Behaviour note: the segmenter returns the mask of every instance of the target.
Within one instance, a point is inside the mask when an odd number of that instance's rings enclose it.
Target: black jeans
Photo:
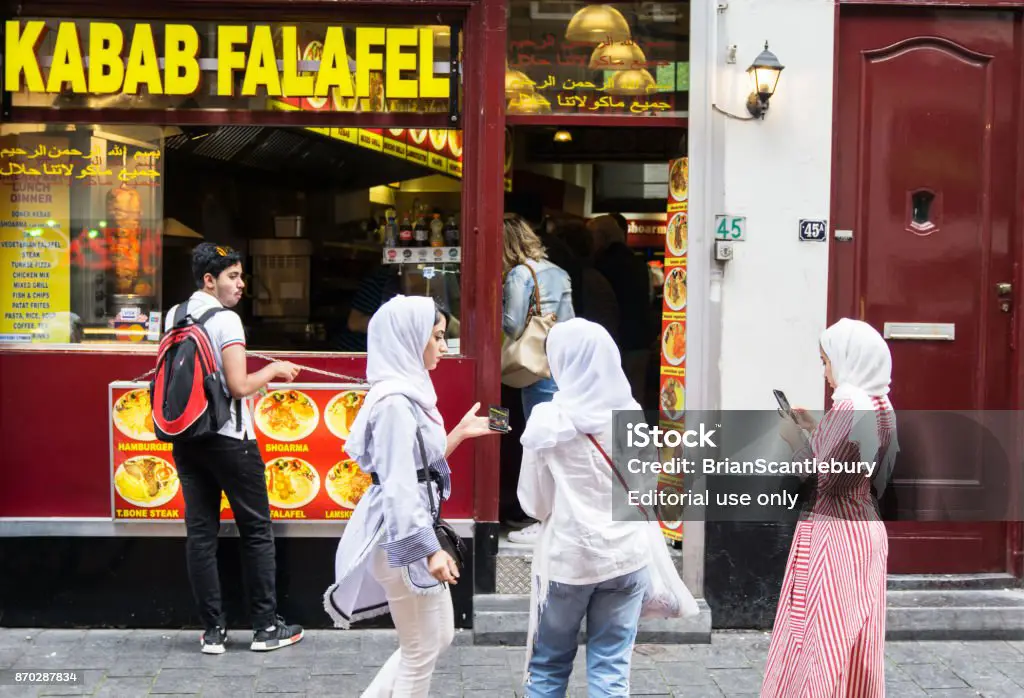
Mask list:
[[[185,502],[185,517],[187,533],[186,554],[189,579],[205,627],[226,626],[217,561],[221,492],[226,493],[241,539],[244,576],[249,598],[250,618],[254,629],[264,629],[274,624],[276,616],[276,573],[275,546],[265,476],[265,466],[255,440],[244,441],[220,435],[213,435],[198,440],[174,445],[173,454],[178,469]]]

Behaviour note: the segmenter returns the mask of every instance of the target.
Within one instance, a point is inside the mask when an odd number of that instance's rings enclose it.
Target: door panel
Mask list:
[[[1013,237],[1020,57],[1014,12],[943,9],[843,8],[840,14],[837,133],[834,169],[834,228],[853,230],[853,242],[832,242],[830,273],[830,320],[845,316],[861,318],[882,332],[886,323],[948,323],[954,326],[954,340],[889,339],[894,369],[891,398],[897,410],[995,410],[1010,409],[1012,313],[1003,308],[996,284],[1012,281],[1016,241]],[[1005,523],[949,523],[951,509],[964,521],[978,517],[979,490],[992,484],[980,434],[949,433],[933,419],[902,413],[899,428],[901,452],[883,508],[901,520],[890,525],[890,572],[909,573],[1002,571],[1006,564],[1007,529]]]

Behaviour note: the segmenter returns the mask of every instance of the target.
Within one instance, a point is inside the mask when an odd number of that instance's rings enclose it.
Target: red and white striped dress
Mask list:
[[[884,650],[888,540],[884,524],[879,517],[869,477],[854,474],[820,475],[810,512],[798,522],[786,568],[773,630],[761,694],[762,698],[881,698],[885,695]],[[837,402],[810,437],[810,450],[818,460],[834,459],[845,462],[861,459],[858,446],[848,441],[854,414],[852,401]],[[885,452],[894,434],[894,417],[890,403],[883,397],[874,398],[881,454]]]

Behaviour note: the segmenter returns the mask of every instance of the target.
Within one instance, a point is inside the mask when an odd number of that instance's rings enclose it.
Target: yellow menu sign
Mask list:
[[[71,165],[67,139],[62,137],[25,134],[0,137],[0,342],[68,342],[70,338],[70,239],[68,233],[70,222],[70,182],[61,172]],[[12,161],[27,162],[18,155],[33,152],[54,153],[58,156],[39,163],[12,167]]]

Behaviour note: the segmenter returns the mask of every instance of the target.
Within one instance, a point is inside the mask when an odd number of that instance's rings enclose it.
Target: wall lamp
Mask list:
[[[768,48],[768,43],[766,40],[764,50],[757,56],[746,72],[752,77],[754,89],[750,94],[747,100],[747,110],[755,118],[763,119],[769,107],[769,102],[775,91],[779,78],[784,67],[775,55]]]

